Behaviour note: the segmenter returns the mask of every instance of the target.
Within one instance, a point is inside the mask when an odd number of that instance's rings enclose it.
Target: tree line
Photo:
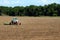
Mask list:
[[[42,6],[38,6],[32,5],[24,7],[25,6],[18,6],[12,7],[0,6],[0,16],[4,15],[13,16],[60,16],[60,4],[53,3],[51,4],[50,4]]]

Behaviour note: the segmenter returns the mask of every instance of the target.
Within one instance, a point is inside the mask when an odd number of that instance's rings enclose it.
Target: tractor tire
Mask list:
[[[21,25],[21,23],[18,24]]]

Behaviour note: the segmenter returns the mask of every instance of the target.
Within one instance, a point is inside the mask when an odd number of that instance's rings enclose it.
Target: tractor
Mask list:
[[[4,23],[4,25],[21,25],[21,21],[20,23],[19,20],[15,17],[13,18],[12,19],[9,23],[7,22]]]
[[[14,17],[9,24],[12,25],[21,25],[21,21],[20,23],[16,17]]]

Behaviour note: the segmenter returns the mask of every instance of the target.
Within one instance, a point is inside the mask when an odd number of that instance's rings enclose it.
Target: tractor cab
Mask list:
[[[14,22],[18,22],[18,20],[15,16],[14,18],[12,18],[13,23]]]

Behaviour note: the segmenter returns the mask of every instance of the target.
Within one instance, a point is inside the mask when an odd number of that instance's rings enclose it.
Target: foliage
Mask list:
[[[10,7],[0,6],[0,15],[4,15],[2,14],[6,15],[13,16],[60,16],[60,4],[59,4],[54,3],[50,4],[42,6],[38,6],[32,5],[24,7],[22,6]]]

